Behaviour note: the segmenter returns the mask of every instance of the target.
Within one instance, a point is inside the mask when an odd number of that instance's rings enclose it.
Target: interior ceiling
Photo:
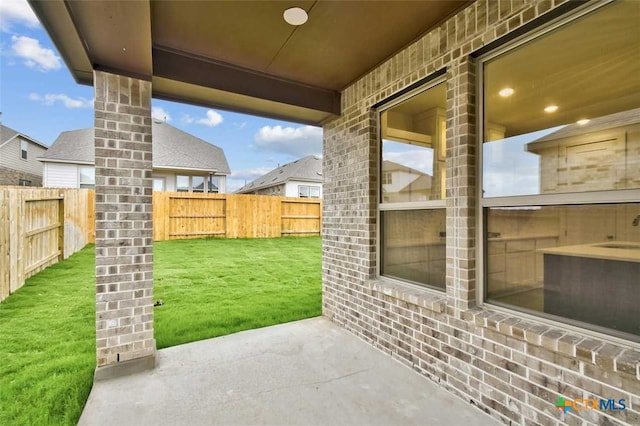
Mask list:
[[[152,80],[155,97],[314,124],[319,124],[340,114],[340,91],[437,24],[468,4],[468,0],[397,1],[332,1],[328,0],[270,1],[209,1],[171,0],[103,1],[53,0],[44,2],[29,0],[34,10],[47,30],[77,81],[92,85],[92,69],[99,69]],[[293,6],[305,9],[309,16],[308,23],[296,28],[283,21],[283,10]]]
[[[572,123],[584,118],[590,119],[640,107],[640,25],[638,19],[640,15],[640,1],[630,0],[615,3],[583,18],[557,32],[551,33],[505,54],[485,65],[485,106],[486,120],[490,123],[506,127],[506,136],[512,136]],[[511,97],[503,98],[498,95],[499,90],[509,86],[516,91]],[[543,112],[544,108],[552,104],[559,106],[557,112],[550,114]]]

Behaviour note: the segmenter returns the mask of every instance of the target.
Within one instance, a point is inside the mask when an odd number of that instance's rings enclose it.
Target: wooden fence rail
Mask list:
[[[8,187],[0,187],[0,302],[24,284],[25,280],[36,273],[83,248],[86,244],[94,242],[95,226],[94,191],[86,189],[63,189]],[[192,238],[214,237],[225,238],[270,238],[284,236],[321,235],[321,222],[322,202],[318,199],[304,199],[273,196],[226,194],[202,194],[167,192],[153,192],[153,237],[155,241]]]
[[[0,187],[0,301],[4,300],[12,293],[24,285],[25,280],[36,273],[81,249],[94,238],[94,191],[85,189],[57,189],[10,187]]]

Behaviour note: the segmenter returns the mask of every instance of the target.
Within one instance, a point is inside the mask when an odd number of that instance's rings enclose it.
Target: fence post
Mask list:
[[[9,223],[10,219],[9,206],[9,197],[8,190],[0,189],[0,301],[6,299],[10,293],[10,271],[9,246],[10,240]]]
[[[64,194],[60,194],[60,198],[58,201],[58,222],[59,226],[58,231],[58,248],[59,250],[58,261],[62,261],[64,259],[65,245],[64,235],[65,225],[65,207]]]

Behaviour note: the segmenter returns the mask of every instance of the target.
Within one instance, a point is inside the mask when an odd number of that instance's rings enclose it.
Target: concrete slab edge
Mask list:
[[[113,379],[153,369],[156,363],[156,355],[157,351],[154,351],[154,353],[144,357],[108,365],[96,367],[94,374],[94,382]]]

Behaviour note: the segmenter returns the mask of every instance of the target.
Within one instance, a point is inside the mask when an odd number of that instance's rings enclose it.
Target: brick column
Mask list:
[[[98,71],[94,71],[95,99],[96,261],[96,306],[97,378],[100,372],[115,371],[104,367],[121,366],[124,361],[139,360],[138,364],[129,362],[126,366],[153,367],[155,344],[153,332],[153,262],[152,231],[152,145],[151,122],[151,82]]]
[[[463,312],[476,305],[476,154],[476,106],[475,93],[476,87],[475,64],[471,58],[461,57],[449,69],[447,75],[447,138],[448,142],[447,155],[447,264],[446,270],[448,313],[457,317]]]

